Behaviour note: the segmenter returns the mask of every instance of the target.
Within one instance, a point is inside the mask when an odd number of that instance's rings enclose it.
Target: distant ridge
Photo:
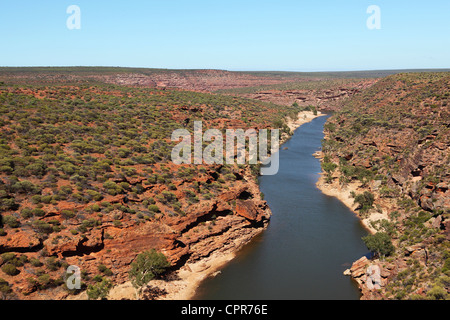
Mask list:
[[[30,66],[26,67],[0,67],[0,73],[39,73],[46,72],[80,74],[99,74],[135,73],[147,75],[170,72],[179,73],[188,73],[209,72],[247,74],[265,77],[273,77],[318,78],[380,78],[395,74],[403,73],[432,72],[450,72],[450,68],[408,69],[363,70],[353,71],[322,71],[312,72],[290,71],[232,71],[220,69],[176,69],[154,68],[121,67],[99,66],[73,66],[69,67],[51,66],[46,67],[42,66]]]

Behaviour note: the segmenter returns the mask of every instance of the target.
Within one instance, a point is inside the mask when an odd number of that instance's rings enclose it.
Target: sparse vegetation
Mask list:
[[[339,164],[333,173],[341,185],[351,184],[363,191],[353,192],[354,201],[362,218],[370,218],[378,214],[387,214],[389,219],[374,220],[371,224],[378,232],[363,239],[368,248],[389,263],[399,266],[398,272],[380,292],[379,298],[400,299],[448,299],[448,286],[442,278],[443,270],[447,271],[445,257],[448,250],[448,241],[443,229],[444,223],[449,217],[449,212],[444,203],[448,200],[448,167],[449,159],[444,147],[450,143],[448,123],[450,116],[447,103],[443,98],[449,87],[450,73],[402,73],[384,78],[361,94],[345,101],[341,109],[332,116],[324,127],[327,136],[322,145],[324,156],[323,170],[329,175],[331,162]],[[400,265],[403,260],[408,260],[408,267]]]
[[[171,134],[175,129],[184,128],[193,133],[193,122],[202,119],[205,131],[209,126],[225,130],[229,121],[242,128],[270,128],[273,118],[280,119],[280,129],[287,127],[282,118],[298,109],[241,98],[181,90],[131,87],[107,84],[96,81],[35,81],[34,76],[16,84],[10,76],[0,87],[0,211],[0,236],[7,243],[14,234],[29,237],[30,245],[19,250],[33,252],[38,249],[39,258],[33,257],[28,265],[38,269],[28,282],[31,293],[60,285],[59,274],[66,262],[55,258],[63,246],[69,255],[102,250],[104,241],[114,240],[113,232],[107,229],[136,228],[139,224],[158,223],[166,217],[184,217],[188,206],[216,197],[236,181],[236,176],[232,171],[216,174],[214,166],[176,166],[171,161],[171,151],[174,144],[171,140]],[[95,275],[86,276],[85,287],[93,297],[102,298],[110,283],[93,281]],[[22,277],[22,266],[11,261],[2,265],[8,274]],[[97,270],[114,284],[115,272],[101,264]],[[186,187],[179,188],[180,183]]]

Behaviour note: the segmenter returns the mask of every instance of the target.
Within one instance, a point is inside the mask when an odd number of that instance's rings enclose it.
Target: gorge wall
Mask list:
[[[325,193],[338,197],[358,214],[369,230],[378,237],[378,255],[371,259],[364,257],[354,263],[346,273],[359,282],[364,299],[441,299],[447,297],[450,289],[449,273],[450,259],[450,195],[448,188],[450,177],[449,169],[450,129],[449,99],[450,77],[449,73],[416,73],[394,75],[379,81],[375,85],[345,102],[340,110],[331,117],[325,126],[325,139],[321,156],[323,173],[318,185]],[[395,247],[391,251],[390,242]]]

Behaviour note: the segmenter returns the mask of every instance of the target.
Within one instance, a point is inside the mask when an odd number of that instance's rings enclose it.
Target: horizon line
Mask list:
[[[388,69],[390,68],[374,69],[357,69],[353,70],[349,69],[336,70],[306,71],[294,70],[272,69],[235,69],[213,68],[178,68],[156,67],[117,66],[83,65],[63,65],[59,66],[41,65],[31,65],[27,66],[0,66],[0,68],[70,68],[106,68],[129,69],[138,69],[161,70],[189,70],[194,71],[198,70],[202,71],[211,70],[217,71],[238,72],[275,72],[298,73],[329,73],[352,72],[375,72],[398,71],[412,71],[431,70],[442,71],[446,70],[450,71],[450,67],[426,68],[396,68]]]

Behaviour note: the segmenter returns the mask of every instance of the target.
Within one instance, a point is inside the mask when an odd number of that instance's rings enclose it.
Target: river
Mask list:
[[[343,271],[351,266],[352,262],[369,253],[361,238],[368,234],[354,213],[338,200],[323,194],[315,185],[321,171],[320,161],[311,155],[320,149],[323,132],[323,126],[328,116],[321,116],[297,129],[291,139],[282,145],[280,152],[280,167],[277,175],[260,177],[260,187],[273,213],[268,228],[238,252],[237,257],[224,267],[219,274],[204,281],[199,288],[194,299],[210,300],[227,299],[234,300],[255,299],[278,300],[356,300],[361,297],[356,284],[351,278],[343,275]]]

